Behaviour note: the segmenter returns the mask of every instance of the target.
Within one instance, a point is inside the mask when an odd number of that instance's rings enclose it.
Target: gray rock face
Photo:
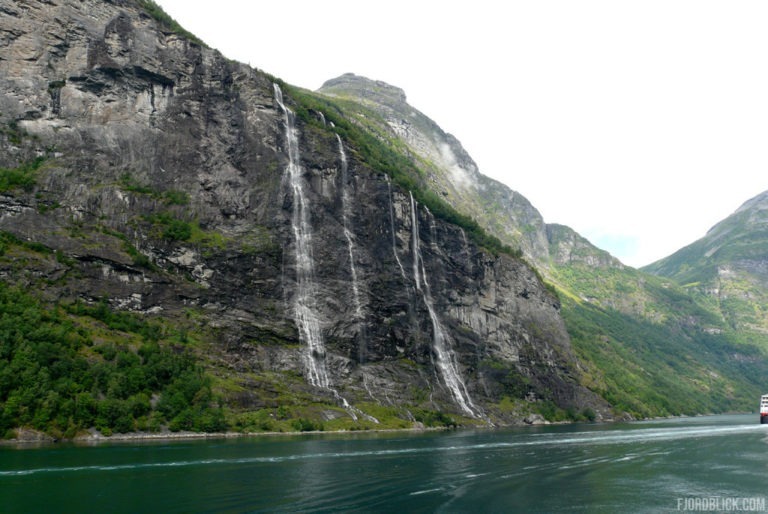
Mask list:
[[[10,266],[0,272],[6,280],[39,288],[50,299],[110,300],[114,307],[173,319],[193,316],[213,341],[206,358],[251,390],[273,387],[251,377],[274,373],[306,376],[308,359],[322,359],[333,389],[347,398],[396,405],[425,405],[462,414],[441,365],[435,341],[437,329],[444,330],[450,360],[478,412],[503,422],[516,420],[493,407],[503,397],[534,393],[565,408],[605,410],[605,404],[578,384],[581,373],[559,313],[559,305],[527,264],[508,256],[491,256],[468,241],[461,229],[437,219],[359,158],[353,147],[343,163],[335,133],[297,122],[302,188],[312,234],[314,308],[325,354],[310,356],[296,317],[297,237],[291,221],[298,196],[287,178],[289,158],[284,118],[268,76],[169,32],[131,1],[63,0],[0,0],[0,122],[6,129],[0,138],[0,166],[15,167],[38,155],[48,156],[32,189],[15,188],[0,194],[0,230],[40,243],[68,257],[61,262],[33,262],[24,272]],[[303,383],[289,387],[326,399],[329,391]],[[248,408],[265,395],[244,394],[230,400]]]
[[[597,248],[570,228],[566,226],[555,224],[548,224],[546,228],[552,262],[556,265],[563,266],[578,264],[597,269],[607,269],[611,268],[624,269],[624,265],[617,259],[607,252]]]

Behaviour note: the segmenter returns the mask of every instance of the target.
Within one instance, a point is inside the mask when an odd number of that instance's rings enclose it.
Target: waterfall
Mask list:
[[[359,325],[363,319],[363,310],[361,301],[357,271],[354,256],[354,238],[353,234],[349,228],[351,215],[351,211],[349,195],[347,184],[348,180],[348,162],[342,141],[339,135],[337,134],[341,163],[342,185],[342,201],[343,223],[343,230],[347,243],[352,280],[353,299],[355,307],[355,318]]]
[[[293,209],[291,221],[295,242],[296,274],[297,286],[293,301],[295,321],[299,330],[300,338],[307,346],[308,354],[305,359],[308,372],[308,380],[312,386],[330,389],[330,382],[325,363],[325,347],[321,332],[316,303],[317,294],[314,273],[314,266],[312,252],[312,230],[309,221],[309,213],[302,178],[297,131],[295,127],[295,114],[283,104],[282,92],[278,84],[274,84],[275,98],[285,117],[285,133],[288,150],[288,164],[285,171],[293,196]]]
[[[437,359],[436,363],[445,383],[459,407],[468,415],[475,418],[484,417],[473,403],[459,372],[451,346],[449,337],[435,311],[434,304],[419,244],[419,230],[416,203],[411,193],[410,198],[411,206],[413,241],[413,260],[414,278],[417,290],[421,292],[430,317],[433,329],[433,346]]]
[[[393,201],[393,196],[390,176],[385,174],[385,178],[387,183],[389,199],[389,210],[392,240],[392,248],[395,259],[400,271],[402,278],[406,281],[406,274],[397,252],[397,235],[395,227]]]
[[[352,406],[337,390],[333,388],[326,368],[325,347],[321,332],[316,299],[318,295],[315,280],[312,250],[312,230],[309,221],[308,201],[304,190],[300,160],[297,129],[295,127],[295,114],[285,106],[281,89],[278,84],[273,84],[275,99],[284,114],[286,126],[285,130],[289,161],[285,171],[293,196],[293,209],[291,221],[295,240],[296,270],[297,288],[294,299],[294,314],[300,337],[307,344],[308,354],[305,360],[308,372],[308,380],[311,385],[328,390],[354,420],[358,421],[358,415],[378,424],[377,419]]]
[[[413,273],[417,291],[421,291],[421,282],[419,270],[420,250],[420,246],[418,230],[418,220],[416,214],[416,203],[411,192],[409,192],[410,197],[410,201],[412,224],[412,241],[413,263]]]

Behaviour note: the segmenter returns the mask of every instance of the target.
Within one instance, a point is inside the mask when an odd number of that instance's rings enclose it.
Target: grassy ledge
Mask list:
[[[157,3],[152,0],[137,0],[140,7],[150,16],[163,26],[172,32],[188,39],[192,42],[205,48],[209,48],[208,45],[195,35],[185,29],[174,19],[161,8]]]

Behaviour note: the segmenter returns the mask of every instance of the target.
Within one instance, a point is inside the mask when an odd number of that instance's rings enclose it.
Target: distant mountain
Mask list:
[[[647,272],[674,280],[718,312],[729,327],[745,335],[750,333],[760,341],[759,335],[768,335],[768,190],[746,202],[731,215],[710,229],[704,237],[669,256],[643,268]],[[762,343],[768,345],[768,340]]]

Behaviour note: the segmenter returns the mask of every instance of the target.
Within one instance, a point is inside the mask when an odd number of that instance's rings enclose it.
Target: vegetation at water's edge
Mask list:
[[[223,410],[211,393],[210,381],[192,354],[182,346],[170,344],[159,326],[142,320],[131,314],[114,312],[104,303],[93,306],[76,304],[47,307],[31,296],[17,289],[0,283],[0,435],[11,437],[15,427],[29,426],[57,437],[71,437],[88,428],[95,427],[108,436],[111,432],[157,431],[166,426],[172,430],[218,431],[226,428]]]
[[[72,438],[94,428],[107,436],[114,433],[178,431],[217,432],[234,430],[240,432],[399,429],[412,427],[403,409],[367,404],[359,406],[377,418],[378,424],[367,418],[352,419],[342,407],[321,403],[285,384],[303,378],[277,372],[271,378],[272,388],[282,389],[282,395],[275,404],[255,409],[241,409],[231,404],[225,380],[240,384],[240,379],[229,378],[226,370],[217,377],[216,370],[200,351],[206,335],[182,327],[172,320],[113,310],[106,300],[93,304],[78,302],[50,303],[0,280],[0,438],[14,438],[18,428],[32,428],[56,438]],[[76,262],[38,243],[22,241],[9,234],[0,232],[0,260],[13,259],[24,253],[44,259],[55,259],[68,267]],[[413,408],[414,417],[428,427],[457,426],[457,421],[443,413]],[[334,419],[324,420],[327,412],[338,411]]]

